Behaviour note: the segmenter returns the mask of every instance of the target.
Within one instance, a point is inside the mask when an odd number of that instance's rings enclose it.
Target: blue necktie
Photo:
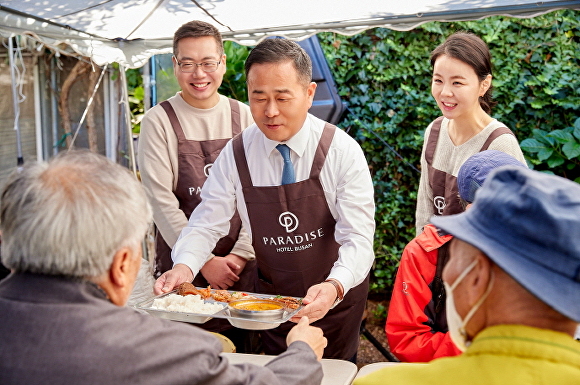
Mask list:
[[[284,165],[282,175],[282,180],[281,184],[283,185],[295,183],[295,177],[294,168],[290,156],[290,149],[286,144],[280,144],[275,147],[281,154],[284,160]]]

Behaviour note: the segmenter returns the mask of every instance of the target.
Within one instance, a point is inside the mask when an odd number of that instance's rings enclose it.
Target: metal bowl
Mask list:
[[[240,317],[241,318],[256,319],[264,321],[273,321],[282,319],[285,310],[284,305],[279,302],[265,299],[241,299],[243,300],[238,300],[228,303],[228,307],[232,316]]]
[[[265,330],[274,328],[280,325],[283,320],[286,310],[283,304],[278,302],[264,299],[246,299],[229,302],[228,307],[230,315],[229,321],[234,327],[252,330]]]

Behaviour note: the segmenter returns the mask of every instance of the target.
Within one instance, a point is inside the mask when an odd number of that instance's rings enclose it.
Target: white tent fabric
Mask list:
[[[117,62],[127,67],[140,67],[154,54],[171,52],[172,38],[175,29],[185,22],[196,19],[210,22],[220,29],[224,38],[246,45],[254,45],[267,36],[285,36],[298,41],[319,32],[332,31],[346,35],[352,35],[370,28],[381,26],[396,30],[409,30],[425,22],[436,20],[443,21],[480,19],[492,15],[502,15],[520,17],[531,17],[562,8],[580,9],[580,0],[407,0],[403,1],[385,0],[2,0],[0,7],[0,35],[7,37],[13,35],[29,36],[39,43],[91,57],[98,64]]]

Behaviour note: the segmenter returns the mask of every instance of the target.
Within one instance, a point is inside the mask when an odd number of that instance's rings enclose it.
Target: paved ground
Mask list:
[[[386,311],[388,308],[388,301],[381,296],[375,296],[367,301],[367,309],[366,328],[379,343],[388,351],[388,345],[384,329],[386,318]],[[359,369],[364,366],[371,363],[389,361],[365,336],[361,335],[360,344],[357,357],[357,365]]]

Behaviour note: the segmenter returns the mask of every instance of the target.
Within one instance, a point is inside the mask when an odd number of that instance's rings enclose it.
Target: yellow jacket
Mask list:
[[[519,325],[501,325],[488,328],[478,334],[465,353],[459,356],[436,359],[428,364],[402,364],[382,369],[356,380],[353,385],[382,385],[386,384],[409,385],[457,385],[461,384],[480,385],[564,385],[580,384],[580,343],[567,334],[548,330]]]

